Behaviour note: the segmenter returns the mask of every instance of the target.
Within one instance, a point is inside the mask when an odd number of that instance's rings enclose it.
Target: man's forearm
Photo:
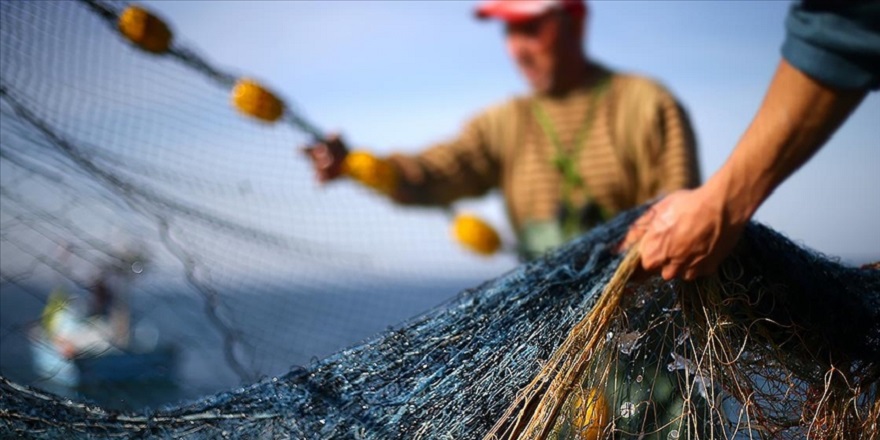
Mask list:
[[[760,109],[750,126],[724,165],[705,185],[725,199],[731,221],[736,223],[747,221],[776,187],[815,154],[862,100],[866,94],[866,90],[839,90],[827,87],[799,71],[783,60],[778,68]]]

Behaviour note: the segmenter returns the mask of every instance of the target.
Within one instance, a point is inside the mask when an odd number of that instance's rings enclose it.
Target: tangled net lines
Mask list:
[[[451,438],[804,438],[869,439],[878,437],[878,361],[880,357],[880,270],[846,267],[800,247],[765,226],[750,224],[739,246],[715,276],[692,283],[613,277],[624,258],[614,250],[641,209],[627,212],[547,256],[462,293],[452,301],[399,327],[307,367],[245,387],[180,405],[137,414],[119,413],[58,398],[2,379],[0,383],[0,432],[28,438],[95,437],[236,438],[345,438],[368,439]],[[604,322],[588,324],[597,342],[589,350],[568,344],[586,316],[594,316],[597,308],[606,308]],[[567,346],[581,358],[578,374],[562,377],[557,360],[565,358]],[[619,302],[611,305],[601,300],[615,282],[622,288]],[[533,386],[547,376],[561,386]],[[530,393],[541,399],[541,405],[523,404]],[[544,411],[547,400],[557,402],[554,411]]]

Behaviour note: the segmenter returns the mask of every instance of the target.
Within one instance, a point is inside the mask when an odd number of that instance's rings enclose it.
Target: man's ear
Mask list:
[[[576,15],[562,11],[557,12],[560,16],[561,31],[564,32],[566,37],[577,37],[577,39],[583,39],[585,28],[585,16]]]

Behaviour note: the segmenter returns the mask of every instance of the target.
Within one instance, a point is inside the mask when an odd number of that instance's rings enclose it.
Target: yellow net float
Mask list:
[[[610,411],[606,400],[603,393],[595,389],[587,390],[577,391],[572,404],[573,419],[572,417],[572,426],[577,434],[577,440],[599,440],[604,438],[605,429],[610,421]]]
[[[268,122],[273,122],[279,119],[282,115],[284,111],[284,103],[271,92],[255,81],[247,78],[243,78],[238,80],[232,91],[232,100],[233,106],[241,112],[249,116]]]
[[[141,7],[135,6],[129,6],[119,15],[118,24],[119,31],[130,41],[142,49],[152,53],[162,53],[168,50],[171,44],[172,34],[169,28],[162,20]]]
[[[386,194],[390,194],[396,189],[398,181],[397,173],[394,167],[389,161],[378,158],[367,152],[363,151],[352,151],[346,157],[341,168],[343,173],[366,186]]]
[[[479,218],[469,214],[460,214],[453,220],[452,233],[455,240],[470,250],[483,255],[491,255],[498,251],[501,245],[501,241],[499,236],[495,230],[488,224]]]

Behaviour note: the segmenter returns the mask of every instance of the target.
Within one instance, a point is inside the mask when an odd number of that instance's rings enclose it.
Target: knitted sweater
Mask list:
[[[398,170],[401,189],[396,199],[403,204],[446,205],[457,199],[482,195],[495,188],[502,190],[511,224],[518,232],[524,222],[553,220],[557,214],[561,200],[562,177],[551,161],[557,149],[534,115],[534,102],[538,103],[548,117],[566,154],[570,154],[585,184],[571,195],[576,204],[582,205],[592,198],[606,212],[612,215],[674,190],[699,185],[699,175],[694,137],[687,115],[669,92],[656,82],[639,76],[607,72],[605,91],[598,94],[595,80],[559,97],[535,95],[515,98],[493,107],[473,118],[456,138],[433,146],[416,155],[395,154],[389,158]],[[590,126],[582,145],[576,147],[572,145],[586,123]]]

